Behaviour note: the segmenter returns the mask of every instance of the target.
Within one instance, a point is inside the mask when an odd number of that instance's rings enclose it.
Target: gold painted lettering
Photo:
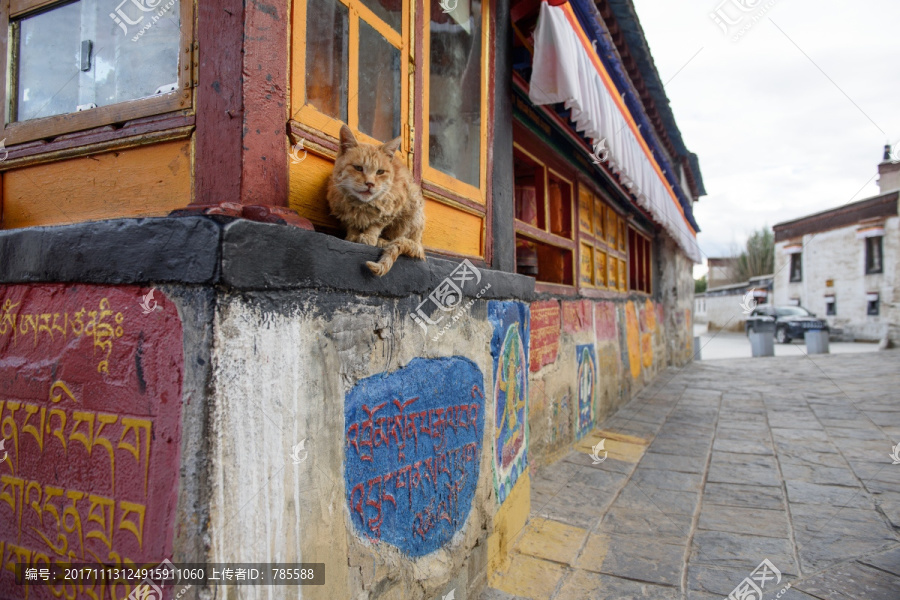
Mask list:
[[[123,529],[132,532],[138,540],[140,549],[142,549],[142,539],[143,527],[146,510],[146,506],[136,503],[129,502],[124,500],[119,502],[119,506],[122,512],[118,529]],[[137,514],[138,518],[137,523],[131,521],[127,521],[126,518],[131,513]]]
[[[115,500],[94,494],[90,494],[89,498],[91,505],[88,514],[88,521],[98,523],[100,527],[99,531],[95,530],[89,531],[85,537],[98,539],[105,544],[108,549],[112,551],[112,542],[115,507]]]
[[[125,449],[131,452],[140,466],[139,450],[142,444],[140,430],[144,430],[143,442],[144,458],[144,493],[146,496],[147,490],[152,421],[123,416],[121,422],[124,427],[119,441],[117,447]],[[130,444],[124,441],[125,437],[130,430],[134,430],[134,445]]]

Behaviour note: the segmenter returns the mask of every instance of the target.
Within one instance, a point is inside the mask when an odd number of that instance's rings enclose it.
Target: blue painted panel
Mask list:
[[[502,504],[527,465],[528,431],[528,393],[530,314],[528,305],[522,303],[491,301],[488,305],[488,317],[493,327],[491,349],[494,371],[494,398],[496,405],[493,462],[495,487],[499,501]]]
[[[576,439],[580,439],[593,428],[594,420],[594,401],[596,381],[596,358],[593,344],[576,345],[578,388],[578,415],[576,429]]]
[[[361,380],[345,397],[345,480],[351,519],[357,532],[373,541],[384,541],[415,557],[430,553],[447,543],[466,521],[478,480],[484,425],[484,376],[475,363],[462,356],[436,359],[415,358],[406,366],[388,375],[380,374]]]

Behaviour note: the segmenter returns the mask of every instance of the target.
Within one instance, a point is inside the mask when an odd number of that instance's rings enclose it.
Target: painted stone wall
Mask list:
[[[0,286],[0,429],[4,441],[0,453],[0,597],[23,597],[27,590],[14,583],[13,563],[42,568],[61,562],[90,562],[125,567],[139,566],[184,552],[194,544],[183,537],[200,538],[185,518],[184,503],[197,496],[196,479],[185,483],[180,474],[194,474],[193,458],[182,461],[185,446],[182,403],[196,388],[184,385],[184,337],[180,312],[174,301],[158,291],[151,297],[143,287],[46,284]],[[133,591],[129,583],[92,583],[84,585],[77,598],[122,599]],[[40,599],[75,593],[75,586],[28,586],[27,597]],[[187,428],[194,435],[195,422]]]
[[[311,292],[227,295],[219,302],[213,388],[217,435],[213,445],[214,487],[219,490],[211,510],[211,561],[324,562],[327,566],[326,586],[303,587],[302,598],[439,598],[460,573],[469,573],[469,560],[481,564],[472,573],[484,572],[483,547],[496,506],[492,453],[495,443],[494,365],[489,344],[494,330],[488,319],[488,302],[478,300],[446,330],[443,322],[424,332],[411,317],[421,298],[397,300]],[[511,350],[513,382],[506,384],[517,399],[528,361],[522,362],[521,335],[518,346]],[[455,594],[459,599],[470,583],[466,575]],[[286,598],[299,597],[300,590],[285,590]],[[444,331],[437,342],[432,339],[438,330]],[[302,442],[302,454],[293,451]]]
[[[224,230],[222,263],[190,261],[222,270],[226,284],[158,285],[16,284],[0,288],[0,425],[7,449],[0,451],[0,542],[0,585],[8,585],[12,561],[30,560],[37,563],[67,558],[124,562],[318,562],[326,564],[326,585],[278,588],[279,598],[429,600],[449,595],[464,600],[483,587],[525,525],[531,510],[530,474],[564,453],[667,366],[683,364],[679,349],[690,325],[689,269],[683,264],[688,285],[662,268],[654,276],[657,295],[589,299],[540,298],[514,275],[485,271],[461,281],[461,266],[436,259],[424,267],[402,263],[394,268],[421,268],[414,292],[342,292],[334,289],[341,281],[307,287],[282,287],[271,272],[255,283],[259,257],[249,256],[274,226],[234,224]],[[181,598],[264,598],[274,591],[264,587],[196,588]],[[308,251],[304,262],[284,260],[330,277],[335,270],[314,260],[352,260],[340,252]],[[465,296],[424,291],[423,278],[457,282]],[[258,251],[271,258],[274,248],[303,248],[313,235],[290,231],[288,240]],[[169,263],[152,259],[140,268],[146,270]],[[129,592],[125,587],[106,597],[122,600]],[[107,227],[146,227],[138,223]]]
[[[673,254],[661,258],[654,285],[663,301],[635,294],[625,299],[593,300],[541,300],[532,303],[532,355],[529,412],[531,466],[536,467],[547,465],[569,451],[573,445],[667,367],[684,365],[691,358],[693,285],[690,273],[691,263],[673,250]]]

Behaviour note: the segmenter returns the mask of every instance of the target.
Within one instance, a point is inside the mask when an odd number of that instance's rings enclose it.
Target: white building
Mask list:
[[[889,337],[894,345],[900,344],[900,218],[897,213],[900,202],[900,162],[891,160],[891,148],[887,145],[879,171],[880,195],[774,226],[776,246],[774,288],[775,305],[800,304],[827,320],[833,332],[855,340],[876,341]]]
[[[750,309],[754,306],[771,302],[772,280],[772,275],[764,275],[751,278],[747,281],[708,288],[706,292],[695,295],[695,323],[707,325],[709,331],[727,330],[732,331],[744,331],[746,319]]]

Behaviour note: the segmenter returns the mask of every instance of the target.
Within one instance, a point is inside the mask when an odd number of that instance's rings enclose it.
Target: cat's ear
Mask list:
[[[381,150],[385,152],[389,157],[393,157],[395,152],[399,149],[401,142],[401,137],[398,137],[393,140],[382,145]]]
[[[345,152],[350,149],[359,146],[350,128],[346,125],[342,125],[340,132],[340,149],[341,153]]]

